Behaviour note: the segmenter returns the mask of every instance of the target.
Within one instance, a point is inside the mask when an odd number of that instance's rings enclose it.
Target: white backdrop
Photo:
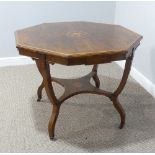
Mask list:
[[[15,56],[19,55],[15,47],[14,31],[18,29],[41,23],[47,22],[68,21],[95,21],[100,22],[113,23],[114,19],[115,3],[113,2],[51,2],[53,1],[45,2],[2,2],[1,0],[0,5],[0,57],[8,57]]]
[[[123,25],[143,35],[143,39],[141,44],[139,48],[137,50],[135,54],[134,63],[134,67],[148,79],[155,84],[155,2],[117,2],[116,4],[115,19],[115,23]]]

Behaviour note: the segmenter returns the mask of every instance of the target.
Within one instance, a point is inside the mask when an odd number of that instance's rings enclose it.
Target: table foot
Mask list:
[[[122,129],[124,127],[125,123],[126,122],[121,122],[119,128]]]
[[[112,101],[114,106],[118,112],[120,116],[121,120],[121,122],[119,128],[122,129],[124,127],[125,123],[125,112],[123,108],[120,103],[118,98],[113,98]]]
[[[42,82],[40,86],[38,88],[37,93],[38,97],[37,102],[41,102],[40,101],[42,98],[42,91],[44,87],[44,83]]]
[[[37,102],[40,102],[42,100],[39,98],[38,97]]]
[[[54,139],[54,134],[56,122],[59,114],[60,106],[61,105],[58,105],[54,104],[52,110],[52,114],[50,120],[49,119],[48,130],[50,139]]]
[[[56,141],[56,138],[52,137],[50,137],[51,142],[52,141]]]

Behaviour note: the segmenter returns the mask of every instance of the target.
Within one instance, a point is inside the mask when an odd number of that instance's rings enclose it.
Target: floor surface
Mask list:
[[[56,136],[57,140],[54,142],[49,140],[47,129],[48,121],[51,113],[52,107],[46,95],[45,91],[43,91],[43,99],[41,102],[37,102],[36,90],[42,80],[40,75],[35,65],[24,65],[26,66],[6,67],[0,68],[0,152],[155,152],[155,99],[149,94],[138,84],[130,78],[129,79],[125,88],[120,97],[120,101],[126,112],[126,126],[121,130],[118,128],[120,121],[119,115],[114,108],[110,100],[104,96],[87,94],[83,94],[75,96],[67,100],[62,104],[59,117],[56,126]],[[101,88],[108,90],[114,90],[117,86],[120,80],[119,80],[122,74],[122,69],[114,63],[99,66],[99,77],[101,81]],[[51,70],[52,76],[67,78],[75,78],[86,74],[90,71],[92,66],[81,66],[67,67],[59,65],[54,65]],[[54,89],[58,97],[63,93],[63,88],[57,84],[54,84]]]

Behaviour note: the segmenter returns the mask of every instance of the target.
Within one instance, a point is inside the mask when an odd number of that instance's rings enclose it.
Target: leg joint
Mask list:
[[[114,93],[112,93],[109,97],[111,101],[112,101],[118,97],[118,95]]]

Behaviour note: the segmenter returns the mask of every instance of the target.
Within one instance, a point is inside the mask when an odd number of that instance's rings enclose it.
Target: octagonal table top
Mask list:
[[[101,63],[106,61],[111,61],[125,59],[126,56],[132,49],[137,47],[140,43],[142,36],[130,30],[119,25],[114,25],[101,23],[87,22],[59,22],[55,23],[46,23],[19,30],[15,32],[16,42],[16,46],[19,50],[20,54],[27,55],[27,56],[36,57],[38,53],[46,55],[49,60],[57,63],[69,65],[80,64],[86,64]]]

